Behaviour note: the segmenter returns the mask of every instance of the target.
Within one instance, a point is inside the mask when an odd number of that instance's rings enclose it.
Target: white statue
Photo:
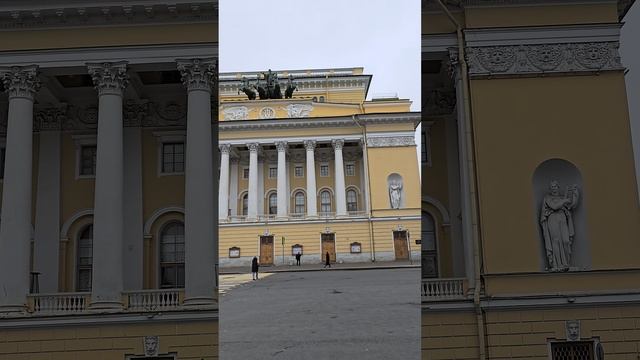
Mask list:
[[[389,180],[389,192],[391,207],[393,209],[399,209],[401,205],[402,180],[399,178],[393,178]]]
[[[541,208],[541,215],[540,220],[543,232],[544,242],[548,265],[548,269],[552,271],[567,271],[570,267],[575,230],[571,211],[575,208],[578,202],[579,196],[577,185],[567,187],[564,197],[559,192],[560,187],[558,182],[554,180],[550,185],[550,192],[544,196]]]

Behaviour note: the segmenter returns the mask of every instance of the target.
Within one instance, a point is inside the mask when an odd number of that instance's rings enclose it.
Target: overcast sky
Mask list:
[[[621,44],[621,55],[623,63],[628,69],[626,78],[631,125],[634,141],[635,159],[636,157],[636,175],[638,182],[638,190],[640,193],[640,45],[640,2],[637,1],[624,19],[625,23],[622,29]]]
[[[400,97],[413,101],[411,111],[420,111],[420,55],[420,21],[420,0],[269,0],[220,0],[219,13],[219,72],[279,70],[348,67],[363,67],[365,74],[373,75],[368,95],[369,100],[377,94],[395,93]],[[415,138],[419,144],[420,136]]]

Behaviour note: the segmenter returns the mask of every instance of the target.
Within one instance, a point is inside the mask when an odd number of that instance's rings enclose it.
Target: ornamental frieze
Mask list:
[[[367,146],[372,148],[377,147],[392,147],[411,146],[415,146],[415,140],[413,136],[398,136],[396,137],[368,137],[367,142]]]
[[[436,89],[434,90],[426,91],[424,100],[422,113],[428,116],[448,115],[453,113],[456,105],[456,94],[455,90],[443,89]]]
[[[553,73],[572,73],[610,71],[623,70],[618,49],[619,42],[591,42],[584,43],[545,44],[539,45],[513,45],[478,47],[468,47],[467,52],[469,67],[469,76],[474,77],[531,75]]]

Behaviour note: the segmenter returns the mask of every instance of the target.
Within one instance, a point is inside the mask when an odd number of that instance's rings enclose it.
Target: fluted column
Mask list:
[[[344,145],[344,140],[340,139],[332,140],[332,145],[334,149],[335,159],[335,188],[336,210],[336,216],[340,217],[347,216],[346,199],[346,193],[342,149]]]
[[[9,92],[9,102],[5,162],[2,197],[2,209],[0,223],[0,312],[18,312],[25,310],[29,288],[29,266],[30,254],[32,198],[32,138],[34,97],[40,85],[37,76],[38,66],[0,68],[4,89]]]
[[[316,142],[312,140],[305,140],[304,144],[306,151],[306,182],[307,204],[307,216],[311,218],[317,217],[317,202],[316,187],[315,164],[315,158],[314,153]]]
[[[98,94],[98,122],[94,211],[93,254],[92,283],[92,308],[109,309],[117,309],[122,307],[123,274],[123,191],[124,187],[123,136],[123,93],[128,83],[127,62],[86,64]]]
[[[217,300],[215,295],[217,252],[217,237],[215,225],[214,188],[212,128],[211,100],[212,90],[216,86],[217,64],[216,59],[194,59],[190,60],[178,60],[177,65],[188,93],[185,183],[185,306],[212,305]]]
[[[250,154],[249,168],[248,191],[247,219],[254,220],[257,218],[258,210],[258,159],[259,143],[249,143],[247,145]]]
[[[218,214],[220,220],[226,220],[228,215],[229,203],[229,196],[230,160],[229,162],[230,148],[231,148],[229,144],[221,144],[219,146],[221,154],[220,171],[220,180],[218,200],[219,207]]]
[[[287,182],[286,159],[286,151],[288,147],[287,142],[281,141],[274,143],[276,144],[278,161],[277,168],[277,218],[286,220],[288,211],[288,201]]]

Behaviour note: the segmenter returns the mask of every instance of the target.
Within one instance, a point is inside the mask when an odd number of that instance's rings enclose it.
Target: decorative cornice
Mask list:
[[[367,146],[372,148],[379,147],[393,147],[412,146],[416,146],[414,137],[410,136],[401,136],[397,137],[367,137]]]
[[[599,43],[576,43],[533,45],[518,45],[475,47],[467,48],[470,77],[476,78],[481,77],[537,75],[553,73],[574,73],[612,71],[618,71],[623,70],[618,50],[619,42],[601,42]]]
[[[198,90],[211,92],[217,89],[217,58],[209,58],[207,59],[180,59],[176,60],[178,69],[182,77],[182,81],[186,88],[190,91]]]
[[[340,151],[343,149],[344,145],[344,140],[342,139],[333,139],[331,143],[335,151]]]
[[[0,30],[13,30],[73,27],[119,26],[210,22],[215,21],[218,17],[218,6],[217,1],[191,1],[175,0],[170,2],[162,1],[121,1],[111,4],[101,5],[97,2],[86,1],[81,7],[69,4],[61,4],[57,6],[51,2],[42,1],[42,5],[12,5],[0,6]]]
[[[6,68],[0,68],[0,75],[4,88],[8,93],[10,98],[25,98],[33,101],[35,93],[39,90],[41,84],[38,78],[38,67],[35,65],[21,67],[17,66]]]

